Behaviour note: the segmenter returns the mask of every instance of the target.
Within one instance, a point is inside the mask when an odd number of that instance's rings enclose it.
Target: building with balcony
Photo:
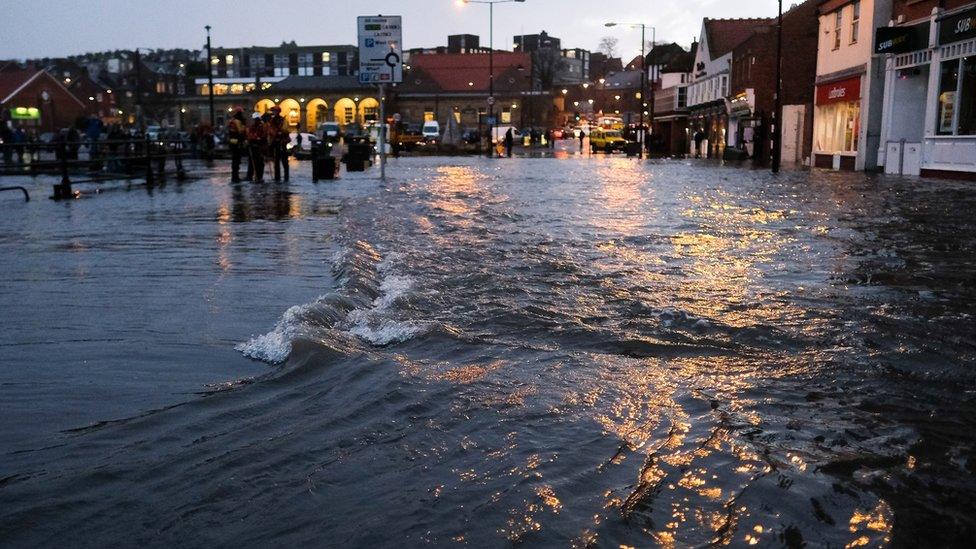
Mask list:
[[[670,155],[684,155],[689,149],[688,144],[690,140],[688,125],[687,90],[690,83],[698,44],[694,42],[689,52],[676,44],[672,44],[655,46],[647,57],[649,76],[653,89],[652,106],[654,115],[651,136],[652,150]]]

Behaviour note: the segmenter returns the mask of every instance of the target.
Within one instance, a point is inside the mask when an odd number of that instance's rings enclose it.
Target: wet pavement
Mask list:
[[[976,194],[971,184],[824,172],[769,173],[680,160],[644,161],[558,152],[555,158],[403,158],[392,161],[385,185],[368,173],[314,185],[300,163],[290,184],[228,185],[227,174],[193,170],[203,178],[156,188],[110,182],[74,201],[48,202],[49,180],[32,181],[32,202],[0,195],[0,403],[0,545],[33,546],[72,540],[72,545],[254,545],[511,546],[929,546],[966,545],[975,535],[976,336],[972,316],[976,299]]]

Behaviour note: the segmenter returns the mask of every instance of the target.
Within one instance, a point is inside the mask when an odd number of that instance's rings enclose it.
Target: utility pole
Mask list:
[[[645,48],[645,25],[641,23],[641,42],[642,46],[641,51],[641,89],[639,105],[640,148],[637,158],[643,158],[644,152],[646,145],[647,133],[644,124],[644,111],[646,99],[646,84],[648,67],[647,66]]]
[[[493,11],[494,3],[489,1],[489,96],[488,100],[489,104],[489,112],[488,127],[489,131],[488,156],[492,157],[495,150],[493,144],[494,136],[493,132],[494,128],[494,92],[493,81],[494,77],[493,70]]]
[[[772,173],[778,173],[780,167],[782,130],[781,115],[782,105],[781,94],[782,90],[781,77],[782,53],[782,0],[778,0],[777,48],[776,59],[776,69],[775,74],[776,80],[774,110],[773,147],[771,162],[771,169]]]
[[[133,57],[135,73],[135,92],[136,122],[140,133],[145,131],[143,116],[142,99],[143,95],[142,86],[141,61],[140,53],[138,48],[135,48]]]
[[[206,63],[208,80],[209,112],[211,131],[215,131],[215,119],[214,96],[212,53],[211,40],[210,34],[211,26],[206,24],[205,28],[207,33],[206,50],[207,48],[207,58]]]

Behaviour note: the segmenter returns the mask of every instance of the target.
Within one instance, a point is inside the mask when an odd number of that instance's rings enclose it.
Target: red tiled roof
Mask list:
[[[37,69],[7,69],[0,73],[0,102],[4,101],[10,94],[14,92],[39,72],[44,72]]]
[[[455,92],[484,91],[489,87],[489,54],[422,54],[410,57],[410,72],[404,78],[404,88],[408,90],[427,90],[434,88],[443,92]],[[499,90],[517,88],[509,81],[515,78],[515,70],[526,77],[531,74],[531,55],[524,53],[494,52],[494,63],[495,88]]]
[[[759,28],[774,23],[772,18],[715,19],[705,18],[704,23],[709,51],[712,59],[723,56],[745,40],[750,37],[753,32]]]

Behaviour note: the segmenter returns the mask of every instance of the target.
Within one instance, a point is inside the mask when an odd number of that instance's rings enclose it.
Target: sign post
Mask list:
[[[402,82],[403,71],[402,60],[402,16],[379,16],[359,16],[357,20],[358,26],[359,64],[359,81],[363,84],[378,84],[380,97],[379,130],[380,165],[381,179],[385,179],[386,147],[387,136],[385,110],[386,96],[385,98],[386,84]]]

